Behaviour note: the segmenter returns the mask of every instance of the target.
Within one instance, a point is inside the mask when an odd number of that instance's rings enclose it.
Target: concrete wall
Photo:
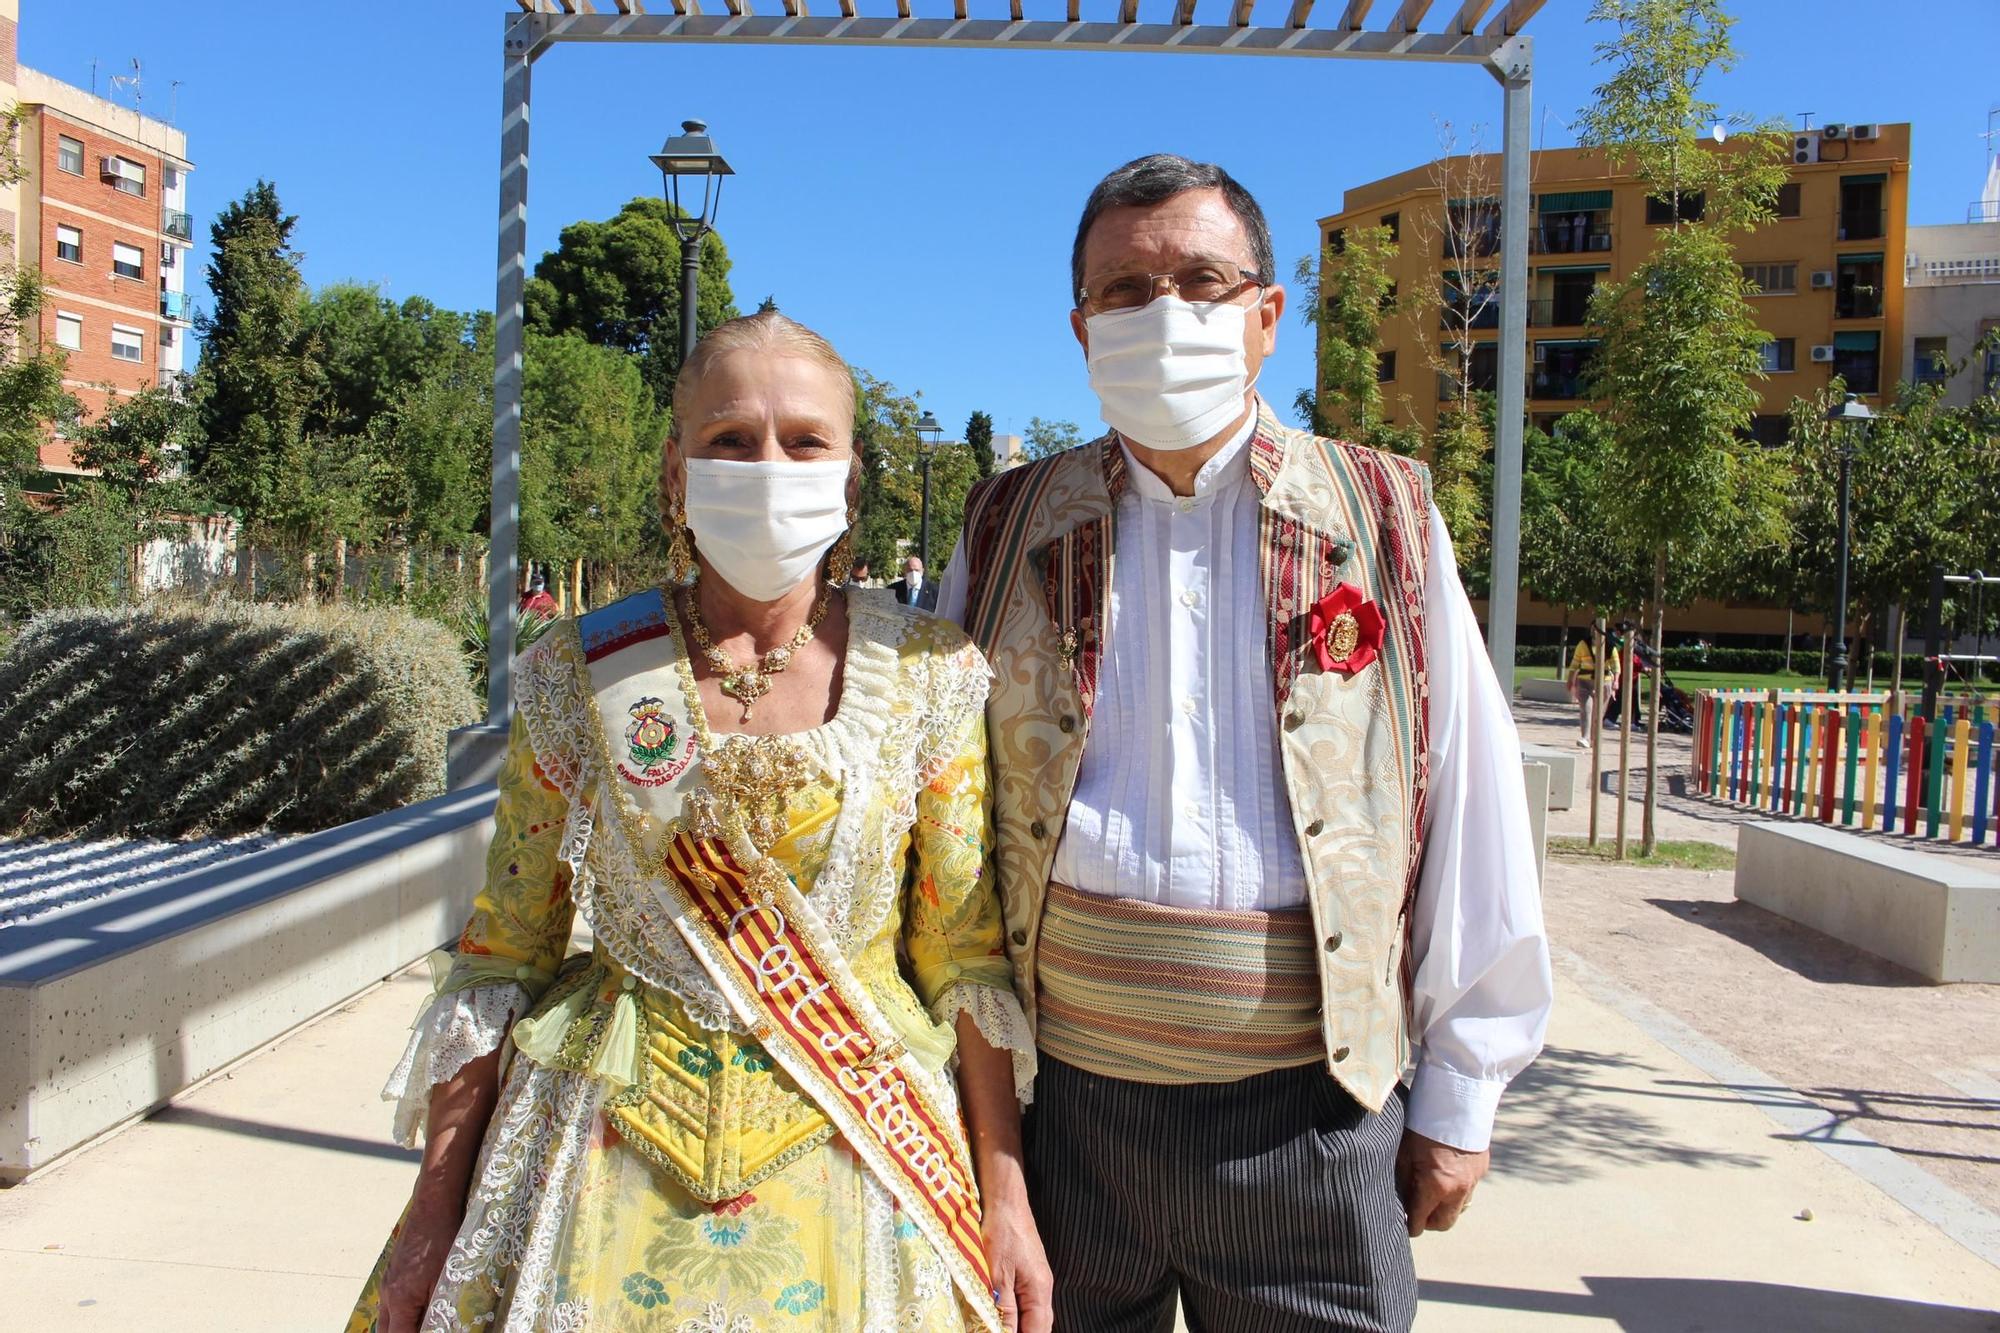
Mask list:
[[[1936,982],[2000,982],[2000,880],[1959,858],[1908,850],[1839,830],[1806,823],[1759,822],[1743,825],[1738,844],[1735,896],[1913,970]]]
[[[454,793],[134,890],[89,902],[4,933],[6,952],[0,959],[0,1180],[14,1180],[136,1115],[152,1110],[200,1079],[396,972],[457,936],[480,884],[492,825],[493,788],[482,787]]]

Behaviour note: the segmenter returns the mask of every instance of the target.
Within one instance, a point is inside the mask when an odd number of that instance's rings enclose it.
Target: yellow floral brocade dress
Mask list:
[[[653,590],[553,628],[517,665],[517,716],[503,769],[484,891],[384,1096],[398,1099],[397,1138],[414,1143],[433,1088],[478,1056],[504,1046],[507,1060],[458,1233],[425,1316],[425,1330],[669,1330],[673,1333],[758,1333],[762,1330],[955,1330],[980,1326],[931,1243],[819,1108],[758,1043],[677,933],[659,877],[662,846],[676,830],[697,829],[740,738],[709,733],[670,606]],[[967,1012],[990,1043],[1012,1051],[1021,1096],[1033,1078],[1033,1045],[1015,995],[989,870],[983,661],[955,627],[897,606],[885,595],[849,591],[849,650],[837,715],[822,727],[783,739],[786,781],[772,796],[779,835],[769,848],[945,1107],[954,1108],[955,1018]],[[387,1250],[350,1320],[350,1333],[372,1330]],[[563,959],[575,912],[591,927],[593,951]]]

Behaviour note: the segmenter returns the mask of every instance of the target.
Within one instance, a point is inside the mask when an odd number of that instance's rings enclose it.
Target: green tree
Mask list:
[[[493,321],[489,312],[481,312],[461,324],[461,339],[418,380],[405,386],[389,410],[373,419],[370,432],[378,453],[391,460],[390,478],[394,489],[383,497],[410,541],[460,547],[485,528],[489,508],[492,418]]]
[[[211,227],[212,257],[206,273],[213,307],[198,321],[204,349],[193,382],[200,426],[193,461],[203,485],[217,500],[238,510],[253,529],[278,519],[274,509],[283,471],[288,489],[295,491],[299,452],[305,438],[307,414],[322,392],[323,378],[304,331],[305,290],[291,236],[298,219],[283,212],[274,185],[261,179],[242,198],[225,208]]]
[[[1777,543],[1783,532],[1782,480],[1771,460],[1744,439],[1758,400],[1759,350],[1764,343],[1732,245],[1732,237],[1770,218],[1786,171],[1782,141],[1769,131],[1741,136],[1726,149],[1704,147],[1700,139],[1718,119],[1717,107],[1699,93],[1706,77],[1735,67],[1729,17],[1720,0],[1597,0],[1590,17],[1616,31],[1596,48],[1598,61],[1612,70],[1578,120],[1580,143],[1604,150],[1614,169],[1629,169],[1672,208],[1676,221],[1625,281],[1599,287],[1590,312],[1602,336],[1591,370],[1591,391],[1603,404],[1616,444],[1617,521],[1653,558],[1649,611],[1654,664],[1653,693],[1659,695],[1664,609],[1673,587],[1689,591],[1739,550]],[[1658,711],[1649,708],[1643,840],[1648,853],[1655,846]]]
[[[983,411],[974,410],[969,417],[965,429],[965,444],[972,452],[976,474],[981,480],[993,474],[995,462],[992,446],[994,435],[994,424],[991,415]]]
[[[1441,411],[1431,442],[1430,466],[1433,483],[1433,500],[1449,532],[1463,582],[1470,596],[1484,595],[1490,571],[1488,514],[1491,476],[1492,424],[1496,411],[1492,394],[1476,394],[1469,410]]]
[[[1081,430],[1075,423],[1064,420],[1046,420],[1037,416],[1031,418],[1024,432],[1022,457],[1030,461],[1039,460],[1077,447],[1083,443]]]
[[[422,297],[411,297],[399,304],[384,298],[372,284],[335,283],[309,297],[301,314],[301,332],[315,352],[327,392],[313,405],[306,424],[309,431],[343,435],[365,434],[378,417],[391,410],[413,386],[439,373],[462,352],[467,337],[469,317],[440,308]]]
[[[577,334],[589,342],[625,351],[640,359],[643,378],[658,405],[668,406],[679,363],[681,253],[667,204],[658,197],[635,197],[608,221],[580,221],[562,229],[557,249],[543,256],[525,290],[526,318],[531,329],[546,334]],[[703,239],[697,287],[697,330],[703,333],[738,314],[728,280],[730,261],[721,235],[711,232]]]
[[[37,273],[0,262],[0,556],[11,572],[4,591],[9,606],[35,605],[37,573],[49,567],[34,556],[28,547],[42,544],[43,512],[26,497],[40,484],[42,447],[55,430],[72,431],[80,415],[80,404],[62,385],[67,357],[59,348],[37,347],[26,331],[35,328],[42,302],[42,291]]]
[[[1651,568],[1645,552],[1636,549],[1614,515],[1617,481],[1615,442],[1607,422],[1589,410],[1575,410],[1556,421],[1554,432],[1525,432],[1520,573],[1525,587],[1541,599],[1563,608],[1565,631],[1571,607],[1604,613],[1639,604],[1650,584]]]
[[[1380,384],[1380,330],[1383,320],[1397,308],[1389,267],[1400,251],[1386,226],[1350,228],[1318,258],[1301,259],[1294,270],[1302,320],[1315,332],[1317,386],[1300,390],[1293,405],[1300,420],[1316,435],[1339,438],[1413,456],[1421,449],[1421,434],[1414,426],[1396,427],[1385,421]]]

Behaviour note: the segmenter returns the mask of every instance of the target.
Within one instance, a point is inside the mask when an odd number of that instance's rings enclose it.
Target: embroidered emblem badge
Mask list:
[[[649,696],[635,701],[628,710],[631,719],[624,732],[628,761],[618,763],[620,774],[628,781],[641,786],[658,786],[670,781],[686,769],[692,760],[695,744],[692,738],[683,741],[675,720],[666,716],[663,699]]]
[[[1342,582],[1311,608],[1309,615],[1309,641],[1322,671],[1359,672],[1377,659],[1384,637],[1386,623],[1377,604],[1364,598],[1360,590],[1352,584]]]

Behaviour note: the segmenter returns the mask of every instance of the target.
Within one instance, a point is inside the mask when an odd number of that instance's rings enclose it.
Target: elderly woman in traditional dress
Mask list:
[[[773,311],[726,323],[704,339],[680,375],[662,476],[674,571],[667,585],[556,626],[522,658],[484,891],[388,1090],[405,1143],[429,1122],[415,1194],[349,1325],[354,1330],[871,1330],[1048,1329],[1049,1278],[1021,1180],[1018,1101],[1033,1075],[1033,1045],[1016,999],[987,862],[986,664],[957,629],[868,590],[843,586],[859,481],[850,372],[825,340]],[[595,937],[589,955],[563,957],[579,911]]]

